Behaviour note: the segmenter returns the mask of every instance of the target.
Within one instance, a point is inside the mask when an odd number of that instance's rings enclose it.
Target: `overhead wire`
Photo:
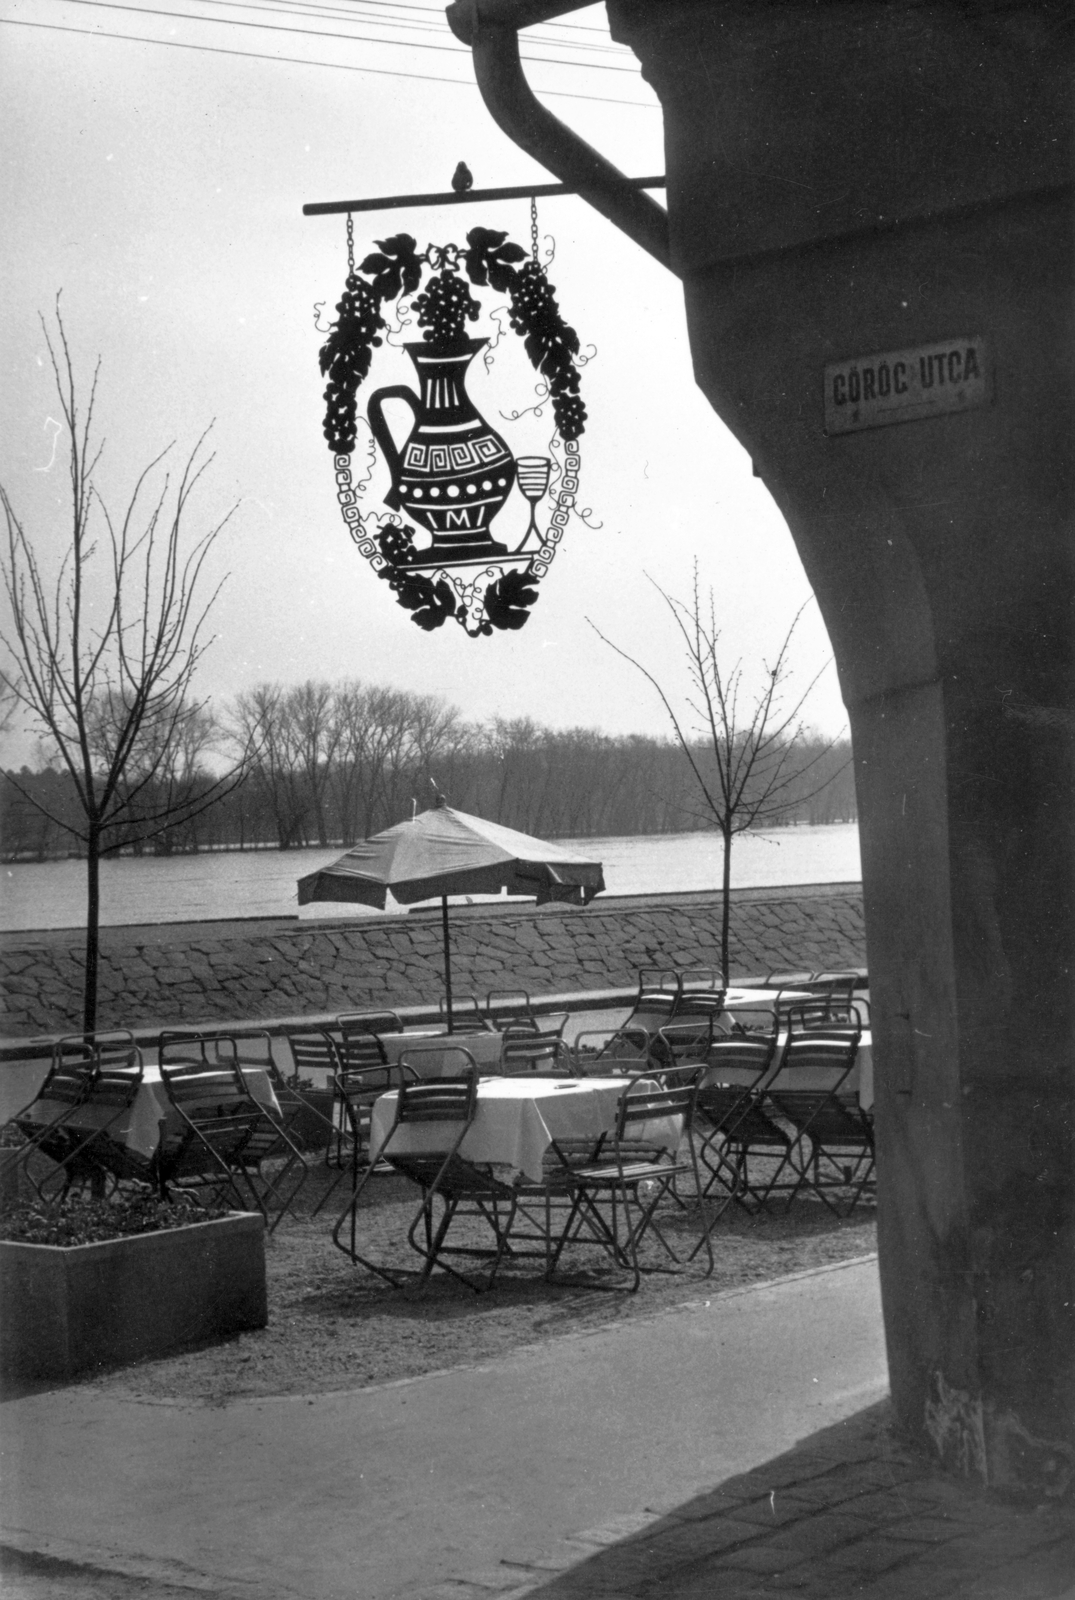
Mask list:
[[[337,16],[360,20],[368,25],[407,29],[444,35],[443,15],[428,8],[415,8],[430,18],[439,17],[438,21],[416,21],[408,17],[383,16],[376,0],[356,0],[350,5],[331,5],[322,0],[202,0],[206,4],[215,4],[243,9],[263,10],[273,15],[278,10],[284,14],[326,17]],[[625,47],[608,41],[606,34],[604,44],[577,39],[548,38],[534,30],[520,35],[522,43],[551,48],[563,48],[587,53],[613,55],[625,60],[630,60],[630,53]],[[600,30],[588,30],[598,34]]]
[[[473,81],[464,78],[432,74],[424,74],[340,62],[318,61],[305,58],[213,46],[171,39],[157,39],[106,30],[32,21],[22,18],[0,17],[0,24],[99,38],[272,62],[355,72],[416,81],[439,82],[466,88],[474,88]],[[570,90],[559,90],[542,87],[539,93],[552,97],[652,110],[658,108],[646,101],[592,95]]]
[[[432,5],[423,5],[417,0],[356,0],[356,2],[388,11],[414,11],[443,19],[444,13],[444,5],[441,0]],[[566,29],[571,32],[588,32],[598,34],[607,39],[609,37],[607,29],[593,24],[578,23],[556,18],[533,26],[544,28],[557,28]]]
[[[296,28],[281,24],[251,21],[247,19],[210,17],[164,8],[129,4],[122,0],[63,0],[64,4],[85,6],[91,9],[105,9],[218,26],[245,27],[262,31],[282,32],[312,37],[337,39],[349,42],[371,43],[397,48],[430,50],[468,58],[469,53],[464,46],[432,43],[414,40],[392,40],[370,35],[309,28]],[[637,74],[631,69],[600,63],[588,63],[543,57],[531,59],[554,65],[586,70],[599,70]],[[229,0],[215,0],[215,3],[229,3]]]

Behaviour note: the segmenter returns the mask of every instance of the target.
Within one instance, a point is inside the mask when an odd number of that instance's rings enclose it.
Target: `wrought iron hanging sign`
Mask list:
[[[465,245],[430,245],[420,254],[413,238],[404,232],[377,242],[377,250],[354,265],[352,217],[348,216],[348,274],[336,318],[319,356],[327,380],[324,433],[333,454],[339,504],[357,547],[421,628],[432,630],[454,617],[472,637],[523,626],[557,550],[575,503],[580,467],[579,445],[587,412],[579,396],[579,339],[561,317],[553,288],[538,257],[536,220],[532,209],[532,251],[529,255],[502,232],[479,227],[468,231]],[[484,311],[475,291],[508,297],[508,316],[539,376],[541,401],[550,404],[556,433],[551,456],[513,455],[507,440],[480,415],[466,389],[471,362],[494,341],[467,332]],[[359,426],[357,392],[370,372],[375,348],[414,322],[422,338],[403,343],[419,389],[400,383],[377,389],[367,401],[367,423],[392,480],[382,499],[388,513],[363,512],[360,502],[371,472],[356,483],[351,466]],[[520,541],[495,525],[516,488],[529,506],[528,526]],[[402,400],[414,415],[410,433],[397,444],[383,405]],[[542,530],[537,510],[548,493],[552,509]],[[394,329],[383,313],[396,306]]]

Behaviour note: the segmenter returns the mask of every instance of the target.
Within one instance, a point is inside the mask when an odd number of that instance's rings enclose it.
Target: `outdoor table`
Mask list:
[[[841,1087],[841,1093],[851,1094],[857,1092],[861,1109],[867,1111],[872,1109],[874,1097],[872,1039],[871,1030],[862,1030],[855,1061],[851,1071]],[[777,1071],[776,1075],[765,1080],[762,1086],[766,1091],[785,1089],[811,1089],[827,1086],[825,1074],[806,1068],[799,1068],[792,1072]],[[748,1086],[754,1081],[754,1075],[746,1070],[723,1067],[706,1072],[701,1079],[702,1088],[720,1083]]]
[[[557,1139],[595,1139],[614,1128],[618,1103],[629,1082],[622,1077],[570,1079],[534,1076],[522,1078],[488,1078],[478,1084],[476,1115],[459,1148],[459,1157],[490,1168],[495,1177],[509,1186],[524,1182],[542,1184],[546,1175],[546,1157]],[[396,1127],[390,1154],[421,1154],[438,1150],[444,1145],[444,1132],[439,1124],[415,1122]],[[394,1122],[396,1091],[380,1096],[373,1106],[370,1136],[370,1160],[374,1163]],[[674,1156],[682,1136],[682,1118],[676,1116],[648,1122],[632,1134],[662,1145]]]
[[[817,998],[807,991],[731,987],[725,992],[724,1009],[721,1019],[743,1021],[743,1013],[764,1012],[765,1020],[771,1018],[778,996],[782,1006]],[[687,990],[684,998],[689,999],[691,991]]]
[[[387,1060],[396,1064],[403,1054],[413,1051],[412,1064],[422,1079],[429,1079],[458,1074],[461,1069],[461,1061],[449,1053],[453,1047],[461,1047],[469,1052],[482,1074],[492,1072],[500,1067],[503,1045],[503,1034],[485,1030],[468,1033],[454,1032],[449,1036],[442,1028],[399,1033],[387,1033],[380,1036]],[[443,1046],[443,1054],[437,1050],[435,1046]]]
[[[168,1132],[180,1130],[182,1124],[168,1098],[158,1064],[146,1064],[133,1105],[108,1127],[108,1138],[137,1156],[150,1160],[159,1148],[162,1120]],[[244,1079],[253,1098],[279,1120],[281,1112],[269,1075],[263,1068],[243,1068]],[[114,1114],[114,1108],[104,1106],[96,1107],[90,1101],[65,1120],[64,1128],[76,1132],[86,1132],[105,1125]],[[39,1099],[21,1120],[44,1124],[67,1109],[64,1102]]]

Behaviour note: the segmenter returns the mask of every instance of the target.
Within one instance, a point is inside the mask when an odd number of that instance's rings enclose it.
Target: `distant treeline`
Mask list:
[[[246,762],[241,782],[203,813],[178,822],[144,844],[133,841],[138,814],[153,812],[154,786],[131,777],[130,839],[118,828],[110,843],[139,853],[168,854],[214,849],[348,845],[410,816],[413,802],[425,810],[439,790],[453,807],[544,838],[684,832],[708,826],[687,760],[673,741],[645,735],[612,736],[595,729],[556,729],[523,719],[471,723],[438,698],[355,682],[309,683],[291,688],[267,684],[239,697],[222,720],[203,713],[198,717],[199,738],[188,741],[183,770],[167,775],[173,793],[178,782],[192,804],[210,787],[224,760]],[[39,860],[78,852],[70,829],[79,819],[71,778],[43,761],[40,770],[3,773],[0,785],[3,858]],[[849,741],[799,738],[788,766],[801,774],[789,788],[778,822],[818,824],[857,820]]]

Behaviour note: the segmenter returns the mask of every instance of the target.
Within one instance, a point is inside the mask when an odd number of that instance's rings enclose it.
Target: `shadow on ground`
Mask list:
[[[795,1449],[750,1472],[731,1479],[664,1515],[647,1512],[581,1535],[544,1582],[537,1567],[518,1576],[531,1600],[749,1600],[755,1597],[797,1596],[810,1600],[1052,1600],[1075,1595],[1075,1533],[1069,1506],[1017,1507],[938,1472],[933,1462],[897,1438],[887,1400],[802,1441]]]

